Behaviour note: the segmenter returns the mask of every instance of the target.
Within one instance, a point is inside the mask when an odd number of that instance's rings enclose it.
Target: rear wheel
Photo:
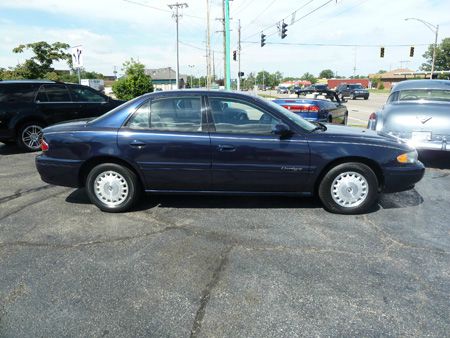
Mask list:
[[[319,188],[319,197],[323,204],[326,210],[334,213],[347,214],[357,214],[367,212],[374,204],[378,199],[379,195],[378,188],[378,180],[375,174],[371,168],[364,164],[355,162],[351,162],[338,165],[329,170],[321,181]]]
[[[27,151],[31,152],[40,150],[40,145],[43,134],[43,129],[44,127],[42,123],[38,122],[28,122],[21,126],[18,131],[17,136],[17,143],[19,147]]]
[[[353,94],[351,94],[350,97],[350,99],[355,100],[356,98],[357,97]]]
[[[86,187],[89,198],[97,207],[103,211],[110,212],[121,212],[129,210],[135,203],[138,200],[140,191],[138,178],[135,173],[126,167],[113,163],[106,163],[98,165],[91,170],[86,179]]]

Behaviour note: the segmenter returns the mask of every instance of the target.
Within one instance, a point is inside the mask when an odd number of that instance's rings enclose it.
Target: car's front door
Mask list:
[[[272,132],[275,125],[284,123],[280,119],[256,105],[240,100],[210,96],[209,100],[210,114],[214,123],[211,133],[212,159],[212,181],[214,190],[225,191],[270,192],[302,192],[308,184],[310,153],[308,143],[301,134],[294,134],[286,138],[281,138]]]
[[[36,96],[36,104],[41,114],[47,123],[48,124],[52,124],[64,121],[79,119],[79,105],[71,100],[71,97],[65,84],[46,84],[41,86]]]
[[[155,98],[147,101],[140,106],[126,124],[118,133],[118,144],[124,157],[136,164],[144,175],[146,190],[173,190],[177,191],[206,190],[211,190],[210,168],[211,164],[211,148],[209,135],[204,124],[205,117],[204,98],[199,95],[186,94],[182,96]]]

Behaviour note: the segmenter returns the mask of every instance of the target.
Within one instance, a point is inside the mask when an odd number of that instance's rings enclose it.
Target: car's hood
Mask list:
[[[46,134],[56,132],[67,132],[83,130],[86,126],[87,122],[91,119],[85,119],[83,120],[79,120],[62,123],[53,125],[48,127],[43,130],[44,134]]]
[[[382,132],[378,132],[367,129],[353,127],[334,125],[327,124],[327,130],[322,132],[322,137],[327,139],[331,141],[344,142],[368,143],[373,143],[379,145],[394,146],[400,148],[410,148],[405,142],[396,137],[386,134]]]

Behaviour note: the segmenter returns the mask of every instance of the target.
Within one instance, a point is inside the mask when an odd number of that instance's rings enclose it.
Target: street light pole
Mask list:
[[[430,77],[431,80],[433,77],[435,66],[436,53],[438,37],[439,25],[434,25],[424,20],[417,18],[405,18],[405,21],[411,20],[415,20],[418,21],[422,23],[435,34],[435,39],[433,51],[432,62],[432,67]]]
[[[193,81],[193,67],[194,69],[195,65],[188,65],[188,67],[192,69],[190,72],[191,72],[191,81],[190,85],[192,89],[194,86]]]

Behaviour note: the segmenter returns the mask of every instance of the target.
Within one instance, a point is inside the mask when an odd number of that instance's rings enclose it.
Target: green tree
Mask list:
[[[385,70],[380,70],[376,73],[379,74],[384,74],[388,72]]]
[[[314,76],[314,75],[308,72],[307,72],[305,73],[304,73],[300,79],[303,80],[309,81],[313,84],[317,82],[317,80]]]
[[[241,86],[243,90],[251,90],[254,88],[255,82],[255,77],[254,73],[249,73],[246,78],[244,78],[242,83]]]
[[[444,38],[441,43],[437,45],[436,51],[435,68],[436,71],[446,70],[450,70],[450,38]],[[434,45],[429,45],[428,49],[423,55],[426,61],[420,68],[424,71],[431,71]]]
[[[145,67],[142,63],[136,62],[132,57],[130,60],[125,62],[122,69],[125,73],[125,75],[113,84],[112,90],[118,99],[125,100],[129,100],[149,92],[153,92],[153,86],[151,77],[145,74]]]
[[[326,70],[322,70],[319,75],[319,78],[323,78],[330,79],[334,77],[334,72],[330,69],[324,69]]]
[[[70,67],[72,66],[71,59],[71,55],[66,51],[70,47],[67,43],[57,42],[50,44],[44,41],[19,45],[13,49],[13,53],[22,53],[26,50],[31,50],[34,55],[23,63],[17,66],[15,70],[19,77],[27,79],[33,79],[44,78],[47,73],[51,73],[53,71],[52,64],[56,61],[66,61]]]

